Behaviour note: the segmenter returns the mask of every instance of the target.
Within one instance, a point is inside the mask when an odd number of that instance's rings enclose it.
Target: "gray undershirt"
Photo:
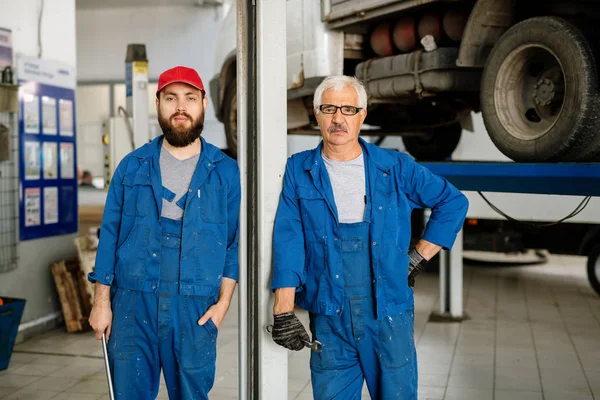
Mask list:
[[[183,160],[179,160],[166,150],[165,147],[162,147],[160,157],[160,168],[162,181],[162,185],[175,194],[174,200],[170,202],[163,198],[162,203],[162,209],[161,216],[180,221],[183,217],[183,209],[176,204],[188,190],[190,183],[198,162],[200,154],[194,156]]]
[[[366,206],[365,201],[366,188],[365,181],[364,158],[362,152],[358,157],[353,160],[345,161],[335,161],[328,159],[323,153],[322,155],[332,186],[334,198],[338,213],[338,218],[340,223],[354,223],[363,221]]]

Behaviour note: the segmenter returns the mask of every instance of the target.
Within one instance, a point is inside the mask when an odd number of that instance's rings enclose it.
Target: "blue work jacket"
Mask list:
[[[468,207],[467,198],[445,179],[435,175],[403,153],[380,148],[359,138],[364,154],[367,199],[365,221],[370,223],[369,238],[378,318],[395,314],[414,306],[413,292],[408,285],[409,258],[407,254],[411,236],[411,211],[415,208],[431,208],[432,212],[422,238],[450,250],[458,233],[461,229]],[[343,310],[344,291],[339,220],[331,184],[321,155],[322,143],[315,149],[295,154],[287,162],[282,191],[274,225],[274,273],[271,289],[290,287],[297,288],[295,301],[298,306],[314,313],[328,315],[340,315]]]
[[[89,275],[89,280],[107,285],[115,284],[120,288],[150,292],[158,292],[160,272],[162,198],[172,201],[176,195],[162,185],[159,159],[163,141],[163,135],[129,154],[120,162],[111,181],[104,210],[94,272]],[[219,293],[222,277],[237,280],[239,267],[238,256],[238,237],[240,194],[239,170],[236,162],[201,137],[202,144],[200,157],[187,194],[176,203],[184,210],[182,228],[179,293],[183,295],[215,296]]]

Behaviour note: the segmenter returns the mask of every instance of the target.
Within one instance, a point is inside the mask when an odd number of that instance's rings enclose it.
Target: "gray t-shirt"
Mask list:
[[[322,155],[332,186],[334,198],[338,213],[338,218],[340,223],[354,223],[364,221],[366,186],[365,181],[364,158],[362,152],[358,157],[353,160],[345,161],[335,161],[328,159],[323,153]]]
[[[176,204],[188,190],[191,180],[199,159],[199,154],[184,160],[179,160],[170,153],[162,146],[160,157],[160,168],[162,181],[162,185],[176,194],[175,198],[170,202],[163,198],[162,203],[162,209],[161,216],[180,221],[183,217],[183,209]]]

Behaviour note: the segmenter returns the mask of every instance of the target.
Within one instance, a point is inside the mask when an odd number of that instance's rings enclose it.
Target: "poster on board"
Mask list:
[[[58,215],[58,187],[44,187],[44,225],[58,223],[59,220]]]
[[[33,94],[25,94],[23,97],[24,129],[25,133],[30,134],[39,134],[40,130],[39,105],[39,97]]]
[[[73,136],[73,102],[69,100],[61,99],[59,101],[59,111],[60,136]]]
[[[42,130],[43,134],[48,135],[57,135],[57,108],[56,99],[48,96],[42,96],[42,122],[43,120]]]
[[[57,142],[43,142],[43,175],[44,179],[58,179],[58,167],[57,146]]]
[[[40,201],[40,188],[26,188],[25,191],[25,226],[29,227],[34,226],[39,226],[41,218]]]
[[[74,164],[74,147],[72,143],[60,143],[60,175],[61,179],[72,179],[75,177]]]
[[[40,180],[40,143],[36,141],[25,141],[25,180]]]

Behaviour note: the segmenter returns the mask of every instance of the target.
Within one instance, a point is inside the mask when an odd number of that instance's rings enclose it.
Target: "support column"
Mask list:
[[[280,194],[287,155],[287,102],[286,79],[286,2],[279,0],[238,0],[238,67],[238,151],[242,173],[243,203],[246,207],[242,212],[244,220],[240,240],[243,247],[239,257],[246,257],[247,263],[240,283],[248,288],[240,290],[240,399],[255,400],[286,400],[288,391],[287,351],[274,343],[264,327],[272,323],[273,295],[269,289],[272,275],[272,240],[274,220]]]
[[[439,311],[431,314],[430,320],[440,322],[455,322],[464,320],[465,318],[463,307],[463,231],[461,230],[458,234],[451,251],[441,250],[439,254]],[[431,212],[425,212],[425,218],[427,221]]]
[[[133,139],[133,149],[139,148],[150,141],[148,98],[148,60],[146,54],[146,49],[144,44],[129,44],[127,49],[126,62],[126,106],[127,112],[132,119]]]

